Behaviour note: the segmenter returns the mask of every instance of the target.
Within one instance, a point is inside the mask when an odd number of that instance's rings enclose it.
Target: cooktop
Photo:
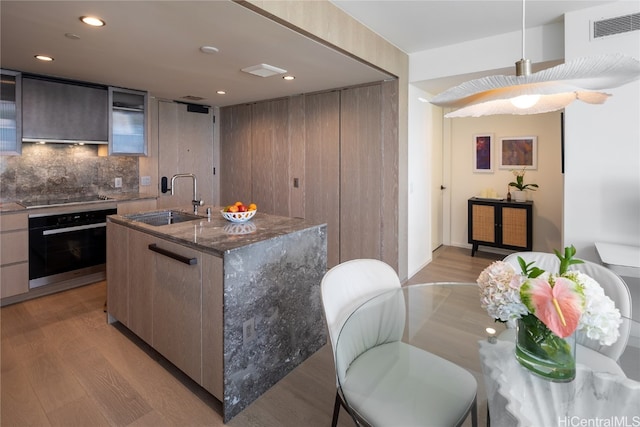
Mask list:
[[[21,200],[17,203],[27,208],[41,207],[83,203],[88,203],[109,200],[113,200],[113,198],[103,195],[93,195],[71,196],[52,196],[40,196]]]

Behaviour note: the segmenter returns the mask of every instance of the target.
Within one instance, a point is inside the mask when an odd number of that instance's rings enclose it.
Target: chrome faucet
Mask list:
[[[198,206],[202,206],[205,202],[202,200],[197,200],[197,180],[195,175],[190,173],[184,173],[182,174],[176,174],[172,176],[171,181],[171,195],[174,195],[174,183],[175,179],[184,177],[188,178],[192,178],[193,182],[193,194],[192,203],[194,210],[194,214],[197,214]]]

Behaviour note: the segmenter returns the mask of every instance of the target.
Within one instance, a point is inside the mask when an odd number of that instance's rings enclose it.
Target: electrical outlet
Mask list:
[[[151,177],[149,176],[142,176],[140,180],[140,184],[143,186],[149,186],[151,183]]]
[[[243,344],[252,341],[256,336],[255,325],[255,321],[253,317],[244,322],[243,325]]]
[[[115,180],[114,184],[115,188],[121,188],[122,186],[122,178],[120,177],[116,177]]]

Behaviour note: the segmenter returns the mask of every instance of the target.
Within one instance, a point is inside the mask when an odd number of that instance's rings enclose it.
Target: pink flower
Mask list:
[[[530,279],[523,284],[520,291],[522,301],[532,313],[539,319],[554,333],[562,338],[568,337],[577,329],[584,306],[584,295],[576,283],[568,278],[551,276],[548,280],[540,278]]]

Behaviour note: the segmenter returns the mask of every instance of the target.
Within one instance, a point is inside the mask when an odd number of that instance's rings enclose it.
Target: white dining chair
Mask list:
[[[331,426],[336,427],[341,406],[345,408],[357,425],[385,426],[460,426],[471,412],[473,427],[477,426],[476,380],[467,370],[438,356],[401,341],[404,330],[406,311],[402,292],[391,292],[402,287],[395,271],[384,262],[372,259],[355,259],[335,266],[324,275],[321,285],[322,300],[336,367],[337,389]],[[367,309],[355,311],[368,300]]]
[[[612,271],[601,265],[583,259],[583,264],[573,264],[568,269],[579,271],[590,276],[601,285],[605,294],[613,301],[623,317],[631,318],[632,310],[632,302],[629,289],[623,279]],[[578,332],[576,336],[576,342],[607,356],[615,361],[619,359],[627,345],[630,333],[630,323],[622,323],[620,330],[620,338],[610,346],[601,345],[598,341],[589,339],[586,335]],[[521,271],[517,258],[522,257],[527,264],[535,260],[535,266],[549,272],[559,272],[559,260],[555,254],[538,252],[516,252],[505,257],[504,261],[512,265],[517,272]]]

